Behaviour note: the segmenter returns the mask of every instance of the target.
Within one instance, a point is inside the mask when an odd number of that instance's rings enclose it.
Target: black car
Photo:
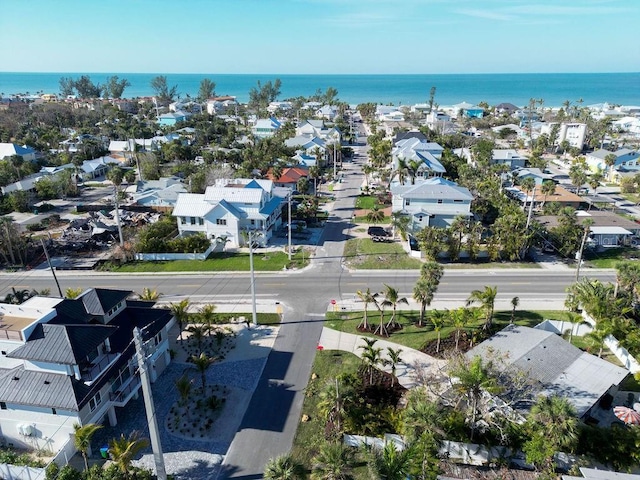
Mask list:
[[[386,230],[382,227],[376,226],[370,226],[367,231],[368,235],[372,236],[373,237],[390,237],[391,233]]]

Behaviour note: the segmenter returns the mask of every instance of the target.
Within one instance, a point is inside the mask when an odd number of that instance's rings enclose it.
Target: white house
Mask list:
[[[411,221],[409,232],[416,232],[427,226],[448,227],[456,217],[461,215],[467,217],[471,216],[471,203],[473,196],[467,188],[462,187],[451,181],[439,177],[435,177],[427,180],[419,181],[415,185],[395,183],[391,185],[392,201],[392,212],[400,212],[410,217]]]
[[[183,193],[179,195],[172,215],[178,219],[178,227],[180,235],[187,235],[200,232],[213,241],[223,238],[232,246],[238,247],[247,244],[247,239],[243,236],[242,231],[251,230],[261,234],[255,241],[265,246],[281,224],[282,203],[284,199],[275,195],[273,182],[269,180],[247,179],[222,179],[214,185],[207,188],[204,194]]]
[[[425,141],[419,138],[406,138],[398,141],[392,149],[392,159],[394,163],[394,169],[398,169],[400,159],[406,162],[416,162],[420,164],[416,173],[416,177],[421,178],[427,178],[435,176],[442,176],[446,171],[440,162],[444,148],[437,143]]]
[[[277,130],[281,127],[281,122],[274,117],[272,117],[265,119],[257,119],[255,123],[251,129],[254,136],[258,138],[265,138],[273,136]]]
[[[493,149],[492,154],[491,165],[500,165],[507,164],[511,170],[518,168],[522,168],[526,165],[527,157],[519,154],[516,150],[512,149]]]
[[[557,137],[555,140],[554,144],[559,145],[565,141],[567,141],[571,147],[583,149],[587,133],[587,125],[583,123],[568,123],[564,122],[560,124]],[[540,133],[550,135],[551,131],[557,122],[541,123]]]
[[[36,161],[36,152],[32,147],[21,146],[14,143],[0,143],[0,160],[16,155],[21,156],[24,161]]]
[[[138,395],[140,384],[132,341],[134,326],[144,331],[143,340],[148,341],[151,382],[155,381],[170,362],[168,333],[175,321],[168,309],[150,308],[149,303],[129,300],[132,291],[97,289],[90,288],[75,299],[33,297],[20,305],[0,304],[2,320],[0,333],[0,428],[4,442],[17,447],[59,451],[70,439],[74,424],[102,423],[106,418],[112,426],[117,424],[117,409],[124,408],[133,397]]]

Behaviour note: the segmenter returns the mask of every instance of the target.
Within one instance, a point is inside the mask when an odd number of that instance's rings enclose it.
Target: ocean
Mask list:
[[[181,97],[197,95],[200,81],[206,77],[216,83],[216,94],[221,95],[235,95],[240,102],[247,102],[251,88],[256,86],[258,81],[264,83],[279,78],[282,83],[280,100],[300,96],[309,97],[319,89],[324,91],[329,87],[337,88],[339,100],[354,104],[369,102],[398,105],[409,105],[428,102],[431,87],[436,87],[435,103],[442,106],[453,105],[464,101],[475,104],[484,101],[491,105],[507,102],[520,106],[528,105],[531,98],[542,99],[547,107],[561,106],[567,100],[576,105],[581,98],[583,106],[605,102],[622,105],[640,105],[640,73],[549,73],[545,74],[459,74],[351,75],[205,74],[165,74],[169,87],[176,85],[178,93]],[[153,92],[150,86],[151,79],[160,74],[123,73],[34,73],[0,72],[0,93],[4,96],[14,94],[59,93],[59,81],[61,77],[77,78],[81,75],[89,75],[94,83],[104,84],[109,76],[117,75],[121,79],[125,78],[132,84],[124,92],[124,97],[152,96]]]

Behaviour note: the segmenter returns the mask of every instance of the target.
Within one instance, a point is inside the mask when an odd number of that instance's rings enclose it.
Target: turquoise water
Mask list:
[[[296,75],[166,74],[169,86],[177,85],[181,97],[197,94],[200,81],[207,77],[216,83],[216,93],[220,95],[236,95],[241,102],[247,102],[249,89],[256,86],[258,80],[264,82],[281,78],[282,84],[280,100],[300,96],[311,97],[318,89],[337,88],[339,100],[354,104],[366,102],[400,105],[427,102],[432,85],[436,87],[435,102],[440,105],[452,105],[463,101],[474,103],[485,101],[492,105],[507,101],[519,106],[528,105],[530,98],[543,99],[545,106],[560,106],[567,100],[575,104],[581,98],[584,105],[604,102],[626,105],[640,105],[640,73],[611,73],[581,74],[560,73],[556,74],[448,74],[434,75],[426,74],[404,75]],[[78,78],[83,73],[22,73],[0,72],[0,92],[6,95],[29,92],[58,93],[60,77]],[[104,84],[107,77],[114,75],[127,79],[132,84],[124,92],[125,97],[151,96],[150,80],[159,74],[121,73],[88,73],[94,83]]]

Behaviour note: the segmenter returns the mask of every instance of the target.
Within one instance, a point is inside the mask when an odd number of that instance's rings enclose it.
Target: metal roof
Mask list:
[[[172,212],[172,216],[185,216],[204,217],[208,212],[212,210],[213,205],[205,200],[205,194],[180,193],[177,198],[175,206]]]
[[[62,409],[72,411],[79,411],[81,407],[78,401],[79,398],[85,398],[90,388],[70,376],[42,371],[25,370],[21,365],[9,370],[0,368],[0,402],[41,407]]]
[[[77,365],[109,337],[118,327],[96,324],[82,325],[38,324],[26,343],[9,353],[7,357],[65,365]]]

